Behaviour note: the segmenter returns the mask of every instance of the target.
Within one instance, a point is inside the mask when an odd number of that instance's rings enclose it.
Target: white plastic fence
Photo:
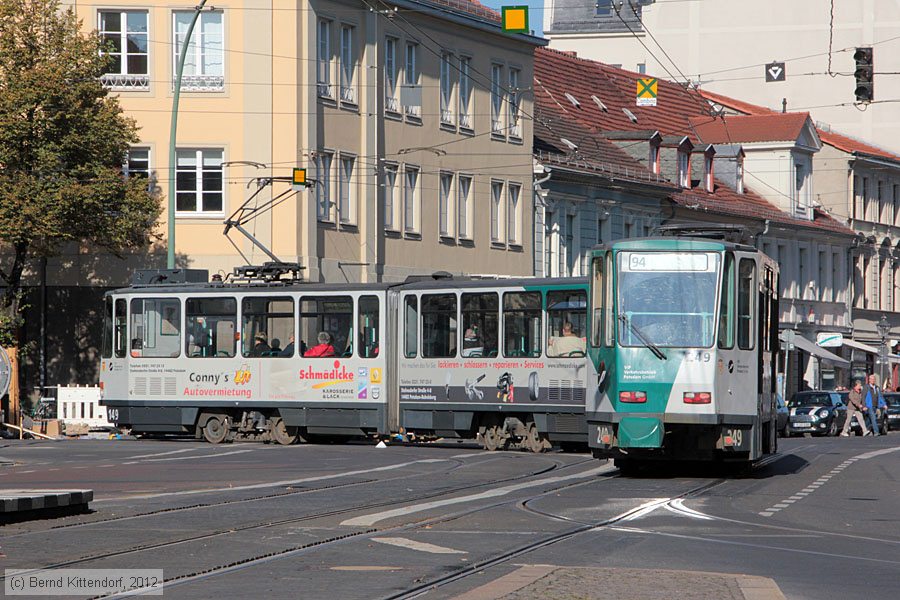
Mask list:
[[[57,397],[57,415],[60,421],[66,424],[84,424],[92,429],[114,427],[107,419],[106,407],[100,406],[100,387],[59,386]]]

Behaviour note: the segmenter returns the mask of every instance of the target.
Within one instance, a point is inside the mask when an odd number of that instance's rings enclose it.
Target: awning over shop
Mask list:
[[[900,355],[888,355],[887,358],[889,363],[896,364],[900,364]]]
[[[878,355],[880,352],[878,348],[865,344],[852,340],[845,338],[843,340],[843,345],[863,351],[869,353]]]
[[[849,361],[840,357],[817,345],[813,342],[804,338],[797,334],[792,341],[793,345],[797,348],[821,359],[828,360],[832,362],[835,366],[844,367],[849,367]],[[781,338],[784,342],[784,336],[782,331]]]

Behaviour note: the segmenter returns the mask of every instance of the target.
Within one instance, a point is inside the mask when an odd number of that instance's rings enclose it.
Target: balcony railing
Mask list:
[[[465,129],[469,129],[469,130],[473,129],[472,119],[470,115],[464,113],[460,114],[459,123],[460,127]]]
[[[224,76],[220,75],[182,75],[181,86],[182,90],[199,91],[222,91],[224,88]],[[174,90],[175,82],[173,79],[172,89]]]
[[[356,104],[356,100],[355,87],[349,87],[341,86],[341,102]]]
[[[453,111],[446,109],[441,109],[441,123],[447,125],[455,125],[455,121]]]
[[[113,89],[148,89],[150,85],[149,75],[143,74],[115,74],[109,73],[101,76],[101,82],[105,87]]]
[[[334,95],[333,86],[329,83],[318,82],[317,85],[317,93],[319,97],[329,99],[334,99]]]
[[[399,106],[398,99],[392,95],[388,95],[385,99],[385,110],[389,112],[398,113],[399,111]]]
[[[405,106],[404,108],[405,114],[409,117],[417,119],[421,118],[421,106]]]

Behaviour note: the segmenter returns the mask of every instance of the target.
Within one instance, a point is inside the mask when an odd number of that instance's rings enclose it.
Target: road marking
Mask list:
[[[152,458],[156,457],[195,451],[200,449],[203,447],[192,448],[182,449],[166,452],[150,454],[138,455],[134,456],[126,457],[127,460],[131,460],[145,458]]]
[[[147,459],[139,462],[162,462],[167,461],[188,460],[212,458],[216,458],[224,456],[253,452],[255,449],[245,449],[204,455],[163,458]]]
[[[435,554],[466,554],[467,552],[463,551],[408,539],[399,537],[385,537],[381,538],[371,538],[374,541],[389,545],[406,548],[417,551]]]
[[[425,459],[380,467],[309,477],[298,479],[237,486],[190,490],[140,495],[132,495],[98,499],[95,498],[94,503],[103,502],[189,495],[252,490],[295,485],[299,484],[360,475],[397,469],[412,465],[425,463],[446,462],[446,459]]]
[[[341,525],[346,526],[369,527],[383,520],[451,505],[504,496],[523,489],[578,479],[583,479],[610,472],[616,469],[611,465],[604,465],[584,472],[563,476],[551,477],[538,480],[511,485],[475,494],[412,505],[353,518],[343,521]]]
[[[812,493],[830,481],[836,472],[840,472],[854,463],[860,460],[866,460],[894,452],[900,450],[900,447],[895,447],[872,451],[849,458],[845,460],[836,467],[828,474],[822,476],[794,495],[758,513],[762,517],[770,517],[776,512],[787,507]]]

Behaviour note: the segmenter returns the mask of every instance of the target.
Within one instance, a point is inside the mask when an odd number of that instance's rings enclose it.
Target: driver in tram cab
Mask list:
[[[574,330],[570,321],[565,321],[562,327],[562,336],[556,337],[551,337],[548,350],[548,356],[559,357],[571,356],[578,353],[585,354],[585,340],[577,335]]]
[[[302,355],[305,357],[332,357],[336,355],[336,351],[332,343],[332,336],[327,332],[322,331],[317,335],[318,344],[310,348]]]

